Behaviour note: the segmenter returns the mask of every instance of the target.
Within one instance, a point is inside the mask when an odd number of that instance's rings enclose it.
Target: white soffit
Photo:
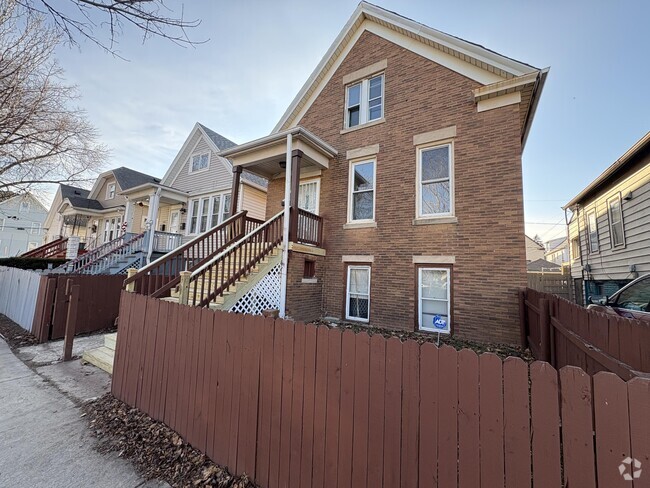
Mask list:
[[[296,125],[333,75],[365,30],[371,32],[480,83],[486,85],[538,71],[538,69],[503,56],[482,47],[449,35],[365,2],[361,2],[305,84],[285,112],[272,132],[276,132]]]

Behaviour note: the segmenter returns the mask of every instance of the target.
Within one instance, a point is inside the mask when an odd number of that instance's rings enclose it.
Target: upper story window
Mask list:
[[[30,205],[28,201],[24,200],[20,202],[19,211],[19,213],[28,213],[30,209]]]
[[[192,157],[190,169],[190,173],[191,173],[207,169],[209,165],[209,152],[204,154],[196,155]]]
[[[453,166],[452,143],[423,148],[418,151],[417,184],[417,217],[425,217],[448,216],[453,215]]]
[[[350,176],[348,202],[348,222],[370,222],[374,221],[375,202],[376,160],[365,160],[367,161],[352,162],[350,168]]]
[[[587,226],[588,236],[589,250],[591,253],[595,253],[599,251],[599,241],[598,234],[596,213],[592,210],[591,212],[587,214]]]
[[[376,76],[363,80],[348,86],[346,90],[346,114],[345,127],[350,128],[383,118],[384,96],[384,75],[381,74]]]
[[[40,234],[41,230],[41,224],[37,222],[32,222],[31,225],[30,233],[33,234]]]
[[[115,198],[116,188],[116,184],[114,183],[111,183],[107,185],[106,198],[108,200]]]
[[[620,195],[618,195],[608,201],[608,206],[610,230],[610,239],[612,247],[619,247],[625,245],[624,229]]]
[[[578,237],[576,237],[571,240],[571,257],[574,261],[579,259],[580,257],[580,242]]]

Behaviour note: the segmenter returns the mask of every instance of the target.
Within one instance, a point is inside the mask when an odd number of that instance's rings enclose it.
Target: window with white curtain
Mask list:
[[[208,168],[209,164],[209,153],[204,153],[206,154],[194,155],[192,158],[190,169],[190,173],[200,171]]]
[[[314,180],[306,182],[300,184],[299,189],[298,206],[302,209],[315,214],[318,214],[319,208],[319,180]]]
[[[370,292],[370,278],[371,270],[370,266],[364,266],[352,265],[348,267],[347,278],[346,309],[346,319],[368,322],[369,318]]]
[[[422,267],[418,269],[418,290],[419,312],[418,323],[421,330],[437,332],[449,334],[451,329],[450,304],[450,268]]]

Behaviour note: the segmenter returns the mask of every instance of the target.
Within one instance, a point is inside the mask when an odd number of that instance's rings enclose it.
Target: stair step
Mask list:
[[[115,351],[116,347],[117,333],[113,333],[111,334],[106,334],[104,337],[104,346]]]
[[[82,360],[95,366],[111,374],[113,373],[113,367],[115,351],[105,346],[103,346],[85,351],[82,356]]]

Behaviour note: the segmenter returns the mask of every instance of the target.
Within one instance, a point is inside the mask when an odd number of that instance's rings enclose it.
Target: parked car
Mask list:
[[[587,308],[599,311],[605,313],[614,314],[628,318],[632,318],[650,322],[650,273],[636,279],[618,291],[610,297],[595,299],[590,296],[589,301],[590,303]]]

